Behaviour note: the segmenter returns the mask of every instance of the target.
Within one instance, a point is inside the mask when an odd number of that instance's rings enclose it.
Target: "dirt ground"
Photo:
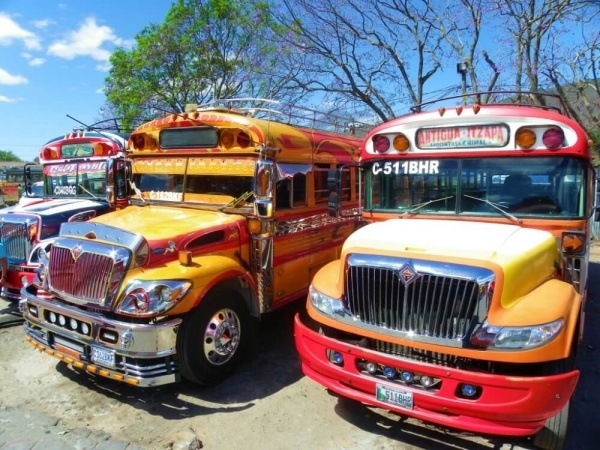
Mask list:
[[[294,314],[304,306],[302,302],[266,317],[261,330],[261,348],[256,358],[242,367],[234,376],[211,388],[203,388],[185,383],[150,389],[139,389],[74,371],[50,356],[41,354],[24,341],[24,334],[20,325],[11,323],[10,304],[0,299],[0,410],[36,411],[55,418],[64,433],[81,428],[108,433],[115,439],[131,443],[146,449],[237,449],[377,449],[381,450],[450,449],[529,449],[528,441],[474,436],[451,432],[333,396],[302,374],[294,346],[292,321]],[[590,297],[588,301],[585,338],[579,357],[582,374],[573,405],[567,449],[594,449],[599,436],[595,421],[596,407],[600,402],[600,392],[596,387],[600,369],[600,327],[596,326],[600,315],[600,263],[591,263],[590,268]]]

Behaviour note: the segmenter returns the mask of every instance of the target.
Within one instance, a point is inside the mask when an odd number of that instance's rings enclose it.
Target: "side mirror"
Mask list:
[[[327,177],[327,186],[329,191],[330,191],[328,199],[328,212],[330,216],[335,217],[341,217],[341,203],[340,199],[341,183],[341,169],[329,169]]]
[[[254,194],[255,198],[265,198],[273,199],[275,166],[272,161],[260,160],[256,162],[254,180]]]
[[[341,206],[340,197],[338,193],[336,192],[330,192],[328,199],[328,212],[330,216],[335,217],[340,217],[341,215]]]
[[[327,182],[327,186],[329,191],[338,193],[341,189],[341,169],[330,169],[328,171]]]
[[[124,158],[119,158],[115,159],[107,159],[106,174],[107,185],[106,194],[106,200],[111,208],[124,206],[127,204],[130,191],[130,187],[131,161]]]
[[[32,195],[32,187],[31,174],[31,170],[30,166],[26,164],[24,167],[24,184],[27,195]]]

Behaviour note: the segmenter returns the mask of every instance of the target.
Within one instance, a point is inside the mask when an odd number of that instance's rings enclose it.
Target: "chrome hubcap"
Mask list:
[[[209,362],[215,365],[220,365],[225,363],[231,359],[235,353],[238,347],[240,338],[240,321],[238,315],[232,309],[223,309],[216,312],[209,322],[205,330],[203,343],[204,353]]]

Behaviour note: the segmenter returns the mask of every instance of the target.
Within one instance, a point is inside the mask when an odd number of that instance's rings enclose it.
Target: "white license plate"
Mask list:
[[[401,407],[401,408],[406,409],[413,410],[413,396],[412,392],[404,391],[396,389],[391,388],[383,385],[377,384],[376,387],[376,396],[377,400],[389,404]]]
[[[115,367],[115,352],[111,350],[107,350],[102,348],[96,347],[92,347],[91,356],[92,361],[96,363],[101,365],[106,366],[113,368]]]

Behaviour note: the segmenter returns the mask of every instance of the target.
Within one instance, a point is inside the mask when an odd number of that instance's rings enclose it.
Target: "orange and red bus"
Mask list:
[[[574,362],[584,326],[584,309],[590,241],[590,222],[594,208],[594,169],[591,162],[590,143],[582,127],[556,107],[507,102],[451,106],[452,99],[437,108],[422,106],[412,113],[383,123],[370,131],[361,148],[361,166],[365,175],[365,195],[362,213],[369,224],[352,234],[344,244],[341,258],[328,264],[314,276],[307,301],[307,317],[297,316],[295,323],[296,344],[305,374],[339,395],[438,425],[477,433],[533,437],[534,444],[545,449],[561,449],[565,440],[570,402],[580,374]],[[559,105],[553,97],[547,104]]]

